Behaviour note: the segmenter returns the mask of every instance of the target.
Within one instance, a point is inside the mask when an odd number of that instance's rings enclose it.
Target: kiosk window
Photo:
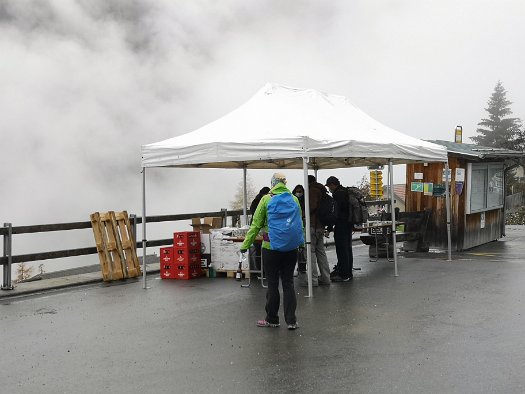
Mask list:
[[[504,194],[503,175],[503,164],[487,164],[473,163],[469,165],[470,174],[469,179],[469,206],[467,212],[472,213],[501,208],[503,205]]]

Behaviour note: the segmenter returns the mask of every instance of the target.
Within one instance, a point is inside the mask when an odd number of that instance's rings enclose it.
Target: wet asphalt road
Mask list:
[[[255,280],[250,288],[240,288],[239,282],[223,278],[177,281],[160,280],[157,275],[148,278],[149,290],[143,290],[141,282],[88,286],[28,297],[0,300],[0,337],[2,341],[0,364],[2,393],[266,393],[273,392],[432,393],[524,393],[525,387],[525,227],[508,227],[506,239],[454,256],[454,262],[425,257],[399,258],[399,277],[393,277],[393,264],[382,259],[374,263],[368,262],[366,246],[356,246],[355,277],[353,282],[314,288],[314,298],[305,298],[306,288],[297,287],[299,330],[257,328],[254,321],[264,317],[265,291]],[[332,262],[335,258],[332,247],[329,255]]]

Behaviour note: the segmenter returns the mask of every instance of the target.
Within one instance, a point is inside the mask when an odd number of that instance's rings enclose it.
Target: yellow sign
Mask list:
[[[383,189],[382,172],[379,170],[374,170],[370,171],[370,193],[372,198],[374,198],[379,199],[383,197]]]
[[[462,126],[456,126],[455,133],[455,142],[461,144],[462,142]]]

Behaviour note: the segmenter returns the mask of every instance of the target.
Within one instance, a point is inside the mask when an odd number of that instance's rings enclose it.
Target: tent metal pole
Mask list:
[[[142,245],[143,259],[142,263],[143,279],[143,289],[147,289],[146,276],[146,217],[146,169],[144,166],[142,169],[143,176],[142,195]]]
[[[388,201],[389,200],[391,200],[391,193],[390,176],[391,170],[390,166],[390,162],[389,161],[387,180],[387,193],[386,193]],[[392,209],[393,209],[391,205],[386,204],[386,212],[388,212],[390,213]]]
[[[243,166],[243,207],[244,225],[248,225],[247,203],[247,168],[245,163]]]
[[[310,215],[309,186],[308,183],[308,157],[304,156],[303,160],[304,186],[305,212],[304,211],[306,221],[305,226],[305,236],[307,260],[307,267],[308,289],[308,297],[313,297],[313,291],[312,268],[311,247],[311,243],[310,222],[311,224]]]
[[[394,277],[400,276],[398,275],[397,260],[397,251],[396,228],[396,221],[394,204],[393,181],[393,166],[391,158],[389,161],[389,187],[391,203],[391,208],[392,230],[391,228],[392,236],[392,241],[394,261]],[[387,252],[388,254],[388,249]]]
[[[449,171],[450,171],[449,167],[448,158],[445,164],[445,186],[446,202],[447,232],[448,254],[448,261],[452,261],[451,252],[451,200],[450,195],[449,190],[450,192]]]

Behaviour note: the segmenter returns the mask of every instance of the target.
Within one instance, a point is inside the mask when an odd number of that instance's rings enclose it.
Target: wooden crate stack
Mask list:
[[[102,272],[103,281],[110,281],[141,276],[141,270],[137,256],[134,243],[134,237],[132,233],[129,218],[126,211],[118,212],[111,211],[102,213],[96,212],[90,215],[91,222]]]

